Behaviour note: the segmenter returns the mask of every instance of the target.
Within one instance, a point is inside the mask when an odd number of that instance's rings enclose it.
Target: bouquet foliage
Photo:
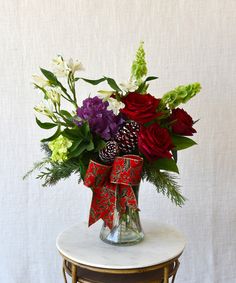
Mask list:
[[[83,65],[78,61],[66,60],[61,56],[57,56],[52,62],[53,67],[51,71],[41,68],[42,76],[34,75],[34,87],[43,94],[43,102],[34,108],[36,112],[46,117],[48,121],[43,121],[36,116],[36,122],[39,127],[48,131],[54,129],[53,134],[41,140],[41,146],[46,155],[41,162],[36,163],[34,167],[26,176],[36,169],[41,170],[37,178],[43,179],[43,186],[54,185],[61,179],[68,178],[73,172],[79,176],[79,180],[84,179],[90,160],[104,164],[111,165],[116,157],[131,154],[138,155],[143,158],[142,178],[154,184],[158,192],[162,193],[168,197],[178,206],[183,205],[185,199],[179,190],[179,186],[176,181],[176,173],[179,173],[177,162],[177,155],[178,151],[188,148],[196,144],[190,137],[197,131],[193,128],[194,122],[189,114],[178,106],[187,102],[200,91],[201,87],[199,83],[179,86],[158,98],[148,93],[149,82],[158,79],[156,76],[147,76],[147,66],[142,42],[132,65],[130,78],[127,82],[118,84],[113,78],[105,76],[95,80],[76,75],[83,70]],[[107,83],[110,89],[98,91],[98,95],[86,97],[81,106],[78,102],[77,85],[81,80],[94,86],[103,82]]]

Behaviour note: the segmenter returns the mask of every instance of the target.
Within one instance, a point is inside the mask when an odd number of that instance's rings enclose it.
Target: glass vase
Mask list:
[[[134,210],[133,208],[126,207],[126,212],[121,214],[118,205],[119,202],[117,202],[116,208],[114,213],[113,228],[111,229],[104,224],[103,225],[100,234],[100,239],[105,242],[112,245],[123,246],[134,245],[142,241],[144,237],[144,233],[140,222],[139,211],[138,209]],[[139,184],[138,186],[132,186],[138,205]]]

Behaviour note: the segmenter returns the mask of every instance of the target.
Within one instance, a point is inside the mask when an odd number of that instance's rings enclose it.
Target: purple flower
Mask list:
[[[83,101],[83,106],[78,108],[77,111],[77,115],[80,119],[88,121],[91,131],[102,137],[103,139],[108,140],[112,138],[116,133],[119,127],[124,121],[121,116],[122,115],[118,115],[116,116],[111,110],[107,110],[108,104],[109,106],[108,102],[104,102],[100,99],[97,97],[93,97],[95,98],[88,98]],[[81,122],[76,121],[77,125],[80,126],[82,122]]]

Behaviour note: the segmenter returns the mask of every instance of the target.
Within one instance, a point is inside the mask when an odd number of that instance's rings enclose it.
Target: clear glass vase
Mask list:
[[[120,216],[119,207],[116,207],[114,214],[113,228],[111,229],[104,224],[103,225],[100,234],[100,239],[105,242],[109,244],[121,246],[135,245],[144,239],[144,233],[141,226],[139,215],[139,210],[135,210],[126,206],[126,212],[121,215]],[[138,204],[139,185],[132,187]]]

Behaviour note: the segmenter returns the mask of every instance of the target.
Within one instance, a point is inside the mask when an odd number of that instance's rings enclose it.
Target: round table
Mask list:
[[[85,222],[70,228],[60,234],[57,238],[56,244],[59,251],[63,258],[63,271],[65,282],[67,282],[66,273],[72,277],[72,283],[80,282],[101,283],[123,283],[127,282],[138,283],[147,283],[162,282],[167,283],[172,276],[173,283],[179,266],[179,258],[183,251],[185,246],[185,240],[182,234],[174,228],[168,225],[155,223],[151,221],[143,220],[143,226],[145,234],[144,240],[140,243],[136,245],[123,247],[110,245],[101,241],[99,237],[99,231],[101,227],[101,223],[96,224],[89,228]]]

